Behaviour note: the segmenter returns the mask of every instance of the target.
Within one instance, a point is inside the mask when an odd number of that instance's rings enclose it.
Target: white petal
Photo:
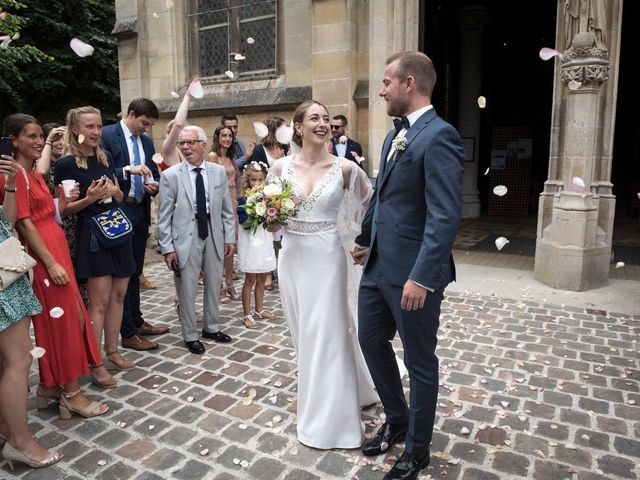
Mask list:
[[[177,99],[181,97],[180,96],[177,92],[173,91],[170,92],[172,93],[170,93],[172,97]]]
[[[190,93],[193,98],[200,99],[204,97],[204,91],[201,83],[198,79],[190,85],[189,90]]]
[[[52,318],[60,318],[63,314],[64,316],[64,310],[60,307],[53,307],[50,311],[49,313]]]
[[[204,449],[199,452],[200,456],[207,456],[209,453],[209,449]]]
[[[163,158],[161,154],[159,153],[155,153],[154,155],[153,153],[152,160],[157,164],[159,164],[163,162]]]
[[[246,59],[246,57],[240,53],[236,53],[238,54],[235,54],[234,58],[236,61],[240,61]]]
[[[500,252],[504,247],[505,245],[509,243],[509,240],[505,237],[501,236],[501,237],[496,238],[495,243],[496,247]]]
[[[580,192],[584,191],[585,185],[585,184],[582,178],[578,177],[573,177],[572,180],[571,190],[576,192]]]
[[[11,37],[12,40],[16,40],[20,38],[20,34],[21,33],[17,32]]]
[[[507,192],[508,190],[506,186],[502,185],[497,185],[499,186],[494,187],[493,192],[495,195],[500,196],[504,196]]]
[[[275,135],[278,142],[286,145],[291,143],[292,138],[293,134],[293,130],[290,126],[286,125],[281,125],[276,131]]]
[[[554,49],[553,49],[545,47],[540,50],[539,55],[542,60],[546,61],[556,56],[557,56],[561,59],[563,59],[563,54],[560,52]]]
[[[35,346],[30,352],[33,358],[36,359],[43,357],[45,355],[46,351],[44,348]]]
[[[154,12],[153,14],[152,12],[152,16],[155,18],[159,18],[159,15],[158,14]]]
[[[490,170],[490,167],[488,167],[484,173],[485,177],[489,172]]]
[[[244,468],[247,468],[249,466],[249,462],[245,460],[243,460],[240,462],[240,466]]]
[[[620,261],[616,263],[615,267],[616,269],[625,267],[625,263],[621,261]]]
[[[232,460],[235,465],[239,465],[241,461],[240,459],[236,458],[235,458]]]
[[[11,41],[11,40],[10,36],[6,35],[2,36],[0,36],[1,43],[0,44],[0,48],[7,48],[9,45]]]
[[[274,424],[278,423],[282,421],[282,417],[279,415],[275,415],[272,419],[272,420]]]
[[[71,39],[70,44],[71,49],[80,57],[91,56],[94,52],[94,48],[90,45],[74,37]]]
[[[266,137],[269,133],[268,128],[263,122],[253,122],[254,130],[255,133],[258,138],[262,138]]]
[[[192,403],[194,401],[194,397],[193,396],[189,396],[188,398],[187,396],[187,401],[188,403]]]
[[[577,90],[583,84],[580,82],[575,80],[571,80],[568,84],[568,88],[573,91]]]
[[[477,100],[478,105],[480,109],[484,109],[486,106],[486,98],[483,96],[479,96]]]
[[[85,136],[83,134],[79,134],[78,137],[78,143],[80,144],[84,143],[85,139]]]
[[[225,70],[225,75],[229,77],[231,79],[232,79],[236,76],[234,74],[231,70],[227,70],[226,72]]]
[[[254,44],[255,42],[254,38],[252,37],[248,37],[246,40],[247,43],[250,44]]]
[[[45,278],[43,281],[44,285],[47,287],[51,286],[50,285],[50,284],[49,280]]]

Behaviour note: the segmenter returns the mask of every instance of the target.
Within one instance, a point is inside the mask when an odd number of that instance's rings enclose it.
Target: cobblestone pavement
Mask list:
[[[441,382],[437,424],[433,439],[431,464],[420,478],[478,480],[518,478],[584,480],[638,478],[640,450],[640,398],[637,337],[640,330],[640,313],[632,315],[465,293],[448,296],[443,305],[439,347]],[[365,462],[357,450],[319,451],[302,446],[295,439],[295,358],[284,320],[260,322],[259,330],[247,330],[240,325],[240,302],[222,308],[222,328],[235,339],[230,345],[206,344],[206,355],[192,355],[184,348],[173,304],[173,286],[164,264],[149,265],[144,273],[160,288],[143,293],[143,310],[149,322],[171,325],[171,333],[159,337],[160,349],[147,353],[127,352],[139,368],[118,374],[119,388],[101,392],[86,382],[84,387],[94,398],[106,401],[112,410],[105,416],[88,420],[75,416],[70,420],[59,420],[54,404],[44,411],[36,411],[33,392],[30,397],[31,428],[47,448],[64,451],[65,459],[56,466],[35,472],[20,465],[12,476],[5,462],[0,465],[0,478],[49,479],[234,479],[305,480],[331,478],[379,479],[401,449],[396,447],[386,455]],[[368,436],[375,430],[381,411],[379,407],[364,411]],[[267,293],[266,306],[281,313],[277,292]],[[34,366],[30,384],[38,383]]]

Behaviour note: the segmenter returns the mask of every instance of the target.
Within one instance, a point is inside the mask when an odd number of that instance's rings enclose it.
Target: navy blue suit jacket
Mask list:
[[[131,164],[126,140],[120,122],[104,127],[101,140],[101,147],[110,153],[115,167],[120,188],[124,194],[125,200],[129,193],[131,186],[131,176],[127,175],[125,179],[123,168]],[[152,159],[155,151],[152,139],[146,135],[141,135],[140,139],[142,144],[145,156],[145,164],[151,171],[155,180],[159,182],[160,176],[157,165]],[[146,213],[147,226],[151,224],[150,209],[150,197],[145,193],[142,204]]]
[[[387,157],[396,134],[395,130],[390,131],[383,144],[381,161],[374,194],[363,222],[362,234],[355,241],[361,245],[369,245],[370,249],[364,268],[365,273],[373,255],[378,255],[381,274],[392,284],[402,286],[408,279],[441,292],[455,277],[455,268],[451,252],[459,224],[461,209],[461,198],[464,163],[463,149],[459,135],[455,128],[440,118],[432,108],[419,117],[406,133],[406,149],[398,153],[395,159],[387,162]]]
[[[357,142],[349,138],[347,139],[345,157],[346,158],[358,164],[355,158],[351,152],[354,151],[359,155],[357,156],[362,156],[363,154],[361,145]],[[333,145],[333,154],[337,156],[337,151],[336,146],[338,143],[337,139],[333,138],[332,137],[331,141]],[[364,169],[364,166],[361,164],[358,165]]]

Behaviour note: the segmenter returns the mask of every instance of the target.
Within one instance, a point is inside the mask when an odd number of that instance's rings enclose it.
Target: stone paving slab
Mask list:
[[[439,344],[441,378],[437,420],[432,445],[432,464],[424,470],[421,479],[474,480],[514,479],[563,480],[638,479],[640,450],[640,386],[638,368],[639,312],[629,314],[465,292],[448,295],[443,304]],[[150,352],[127,351],[126,356],[137,363],[137,369],[118,374],[119,387],[110,391],[97,390],[85,380],[83,387],[93,398],[108,402],[111,411],[100,418],[59,420],[56,404],[38,412],[32,392],[29,407],[31,429],[46,447],[66,453],[62,463],[37,472],[20,465],[12,474],[5,461],[0,464],[0,478],[45,479],[252,479],[295,480],[344,478],[364,480],[380,478],[402,449],[396,446],[388,455],[364,460],[357,450],[318,451],[299,444],[295,437],[295,405],[296,387],[295,356],[284,320],[260,321],[258,330],[246,330],[240,323],[241,307],[238,301],[222,308],[222,329],[235,339],[229,346],[205,342],[207,353],[193,356],[184,348],[173,304],[173,284],[165,265],[147,265],[145,273],[159,288],[143,292],[143,309],[149,322],[171,325],[170,333],[157,337],[161,348]],[[380,406],[362,412],[370,436],[380,422]],[[267,293],[265,307],[282,314],[277,291]],[[29,384],[38,384],[35,363]],[[401,344],[393,341],[401,355]]]

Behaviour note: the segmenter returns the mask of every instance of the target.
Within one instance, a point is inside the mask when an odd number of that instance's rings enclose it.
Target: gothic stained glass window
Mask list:
[[[218,76],[229,70],[242,74],[274,71],[276,67],[276,55],[277,9],[276,0],[194,0],[195,20],[193,24],[197,30],[197,49],[194,53],[197,58],[199,75],[203,77]],[[244,58],[239,60],[234,59],[238,52]]]

